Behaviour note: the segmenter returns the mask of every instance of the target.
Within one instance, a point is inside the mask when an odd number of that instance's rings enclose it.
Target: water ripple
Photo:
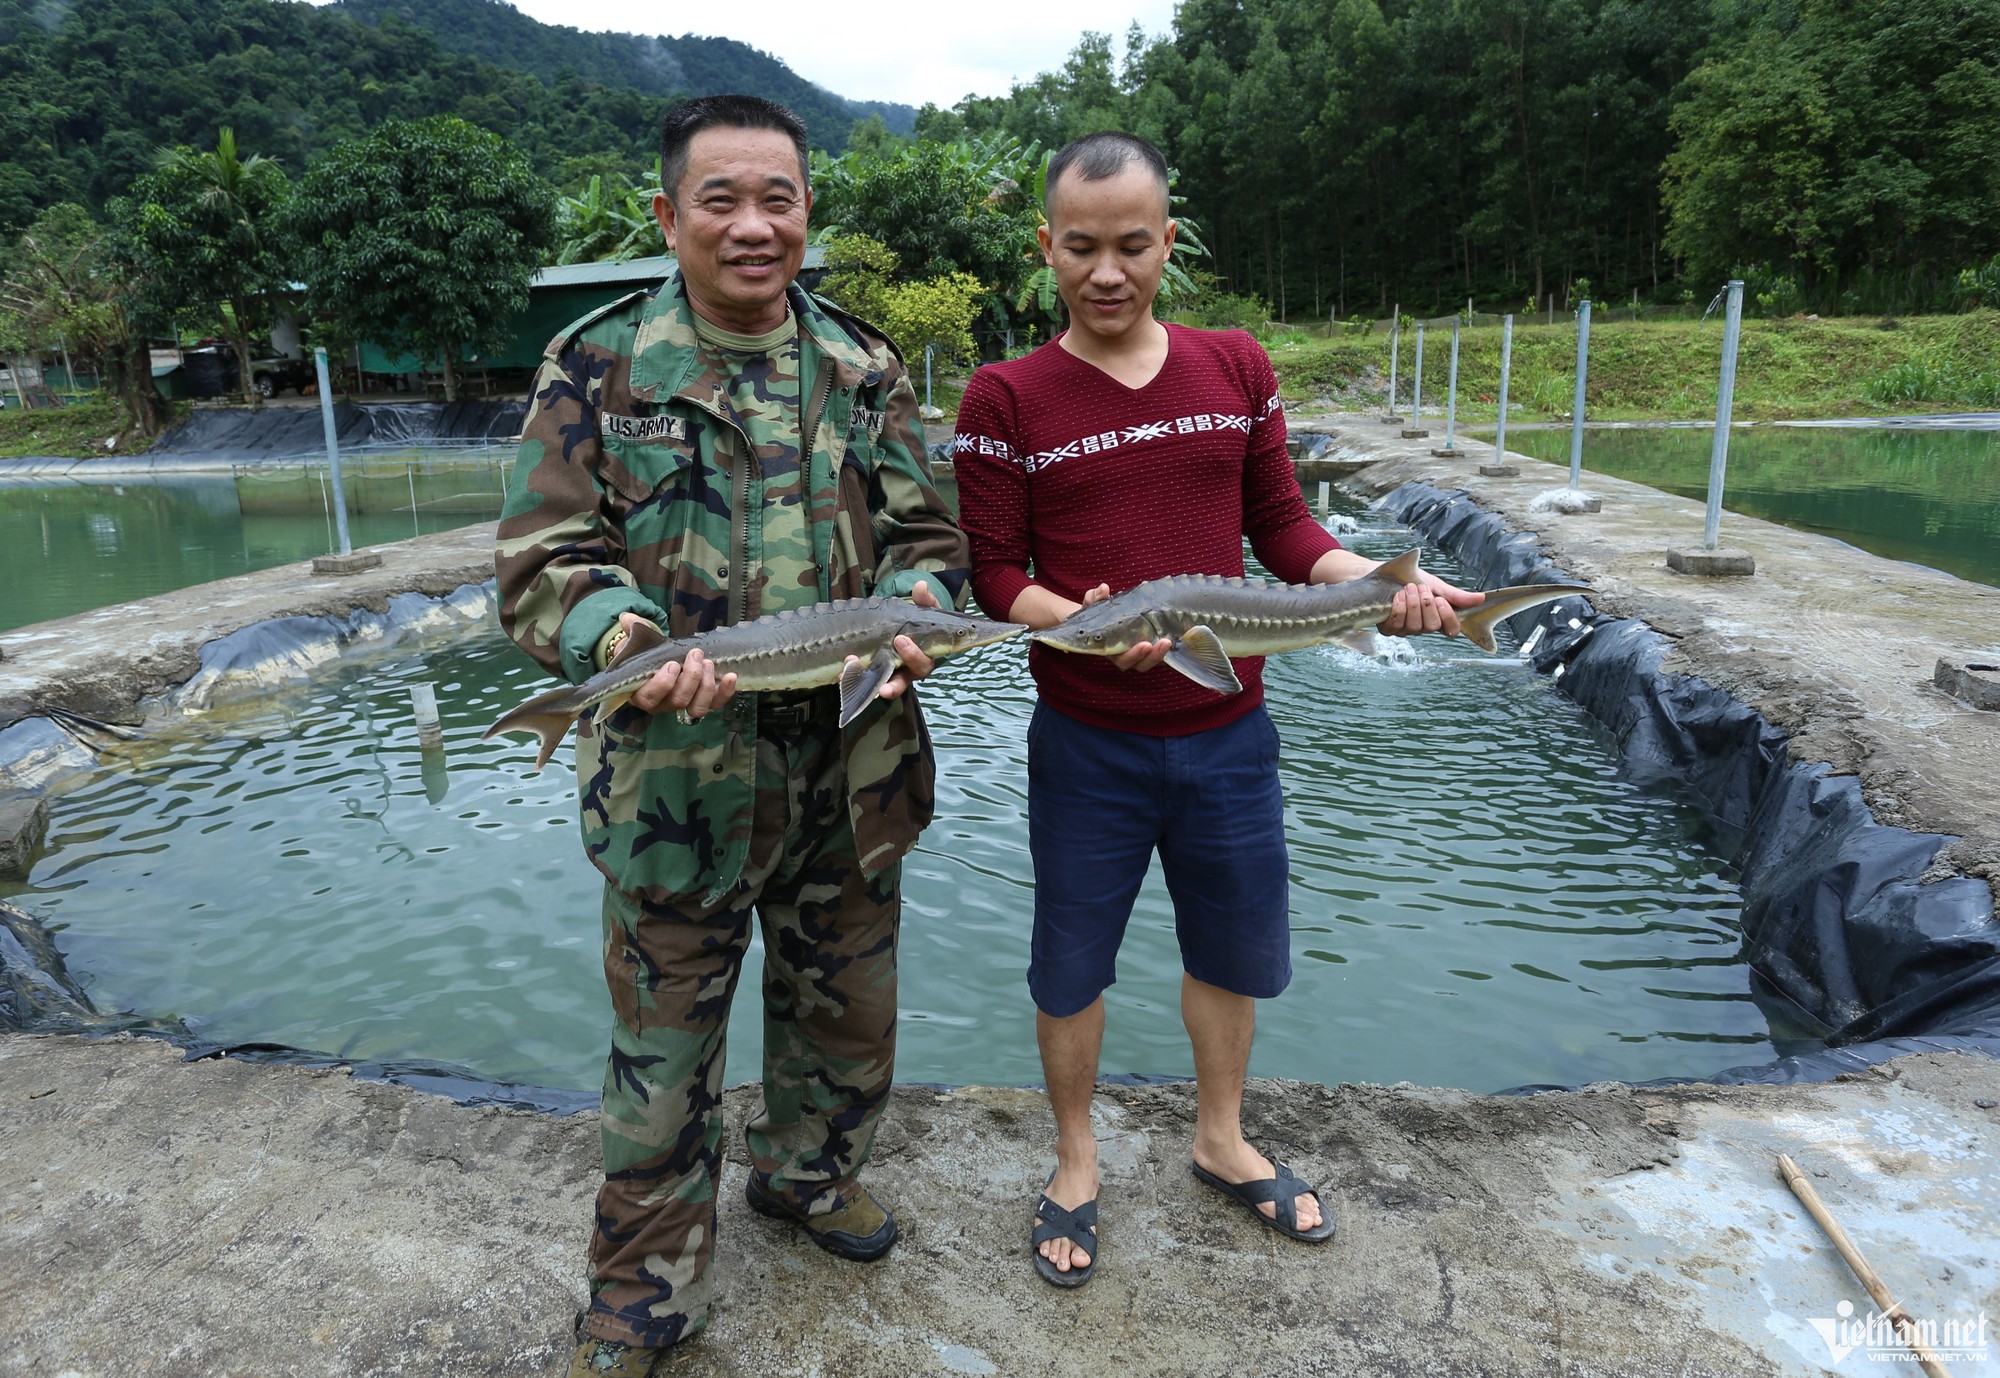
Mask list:
[[[338,667],[307,688],[231,706],[209,728],[127,746],[118,761],[55,800],[49,848],[26,885],[0,889],[65,927],[62,940],[101,1005],[183,1016],[210,1038],[291,1042],[357,1057],[423,1058],[467,1064],[490,1075],[585,1089],[598,1084],[607,1017],[600,970],[599,881],[577,847],[573,775],[563,764],[528,776],[529,744],[478,738],[495,715],[543,686],[535,669],[494,635],[439,651],[392,653]],[[1695,845],[1703,823],[1682,801],[1643,791],[1621,775],[1607,734],[1542,681],[1524,673],[1466,674],[1464,645],[1427,638],[1410,666],[1387,667],[1334,648],[1274,658],[1266,671],[1271,711],[1282,738],[1296,966],[1290,991],[1261,1005],[1252,1073],[1323,1080],[1408,1080],[1475,1087],[1699,1074],[1771,1046],[1736,953],[1738,896],[1718,860]],[[993,646],[946,664],[924,697],[940,761],[938,820],[906,863],[899,1078],[1020,1084],[1041,1079],[1024,979],[1032,904],[1023,737],[1035,700],[1019,646]],[[1105,1070],[1190,1074],[1171,909],[1157,867],[1140,893],[1109,1002]],[[447,742],[443,766],[415,744],[407,691],[419,679],[435,682]],[[753,1077],[762,1032],[754,999],[732,1014],[729,1077]],[[1407,538],[1363,532],[1352,543],[1376,556],[1398,553]]]

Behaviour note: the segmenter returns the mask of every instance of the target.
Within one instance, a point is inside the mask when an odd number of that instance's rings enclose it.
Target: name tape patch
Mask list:
[[[603,434],[633,441],[646,442],[665,440],[684,441],[688,440],[688,420],[684,417],[669,415],[637,417],[600,412],[600,426]]]

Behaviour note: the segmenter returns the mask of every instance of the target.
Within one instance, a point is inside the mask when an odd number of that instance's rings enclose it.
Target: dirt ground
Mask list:
[[[708,1331],[657,1371],[692,1378],[834,1375],[1626,1375],[1636,1378],[1911,1372],[1855,1354],[1837,1366],[1811,1322],[1869,1303],[1821,1232],[1774,1174],[1775,1154],[1791,1153],[1915,1315],[2000,1314],[1999,1062],[1940,1053],[1903,1060],[1836,1084],[1793,1088],[1603,1088],[1514,1099],[1410,1088],[1253,1083],[1246,1106],[1249,1131],[1323,1188],[1343,1228],[1319,1249],[1284,1240],[1193,1179],[1186,1166],[1194,1103],[1190,1086],[1106,1087],[1095,1109],[1105,1149],[1101,1273],[1076,1293],[1042,1284],[1026,1258],[1031,1205],[1051,1161],[1052,1120],[1033,1090],[897,1088],[869,1181],[902,1221],[904,1238],[880,1264],[844,1264],[743,1204],[742,1128],[752,1093],[733,1091],[718,1239],[718,1302]],[[592,1119],[473,1108],[332,1072],[218,1060],[186,1064],[159,1042],[15,1036],[0,1041],[0,1374],[216,1378],[259,1375],[559,1375],[570,1344],[597,1161]],[[2000,1341],[1983,1362],[1957,1365],[1959,1375],[2000,1372]]]

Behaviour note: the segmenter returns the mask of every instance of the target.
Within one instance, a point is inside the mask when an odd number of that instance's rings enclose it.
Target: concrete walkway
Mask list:
[[[659,1372],[693,1378],[860,1375],[1629,1375],[1633,1377],[1912,1373],[1910,1366],[1833,1358],[1810,1322],[1868,1299],[1772,1169],[1776,1152],[1791,1153],[1913,1314],[1942,1319],[2000,1315],[1999,1063],[1941,1053],[1903,1060],[1838,1084],[1800,1088],[1618,1088],[1511,1099],[1444,1091],[1255,1082],[1247,1103],[1249,1131],[1326,1190],[1343,1232],[1317,1250],[1280,1239],[1187,1173],[1191,1087],[1106,1088],[1096,1107],[1105,1156],[1102,1272],[1078,1293],[1047,1287],[1027,1263],[1028,1216],[1051,1157],[1052,1120],[1034,1091],[898,1087],[869,1181],[903,1221],[904,1239],[879,1265],[839,1263],[743,1205],[742,1129],[750,1094],[731,1092],[713,1323]],[[332,1072],[215,1061],[184,1065],[158,1042],[18,1036],[0,1041],[0,1374],[49,1378],[560,1374],[569,1345],[596,1166],[591,1120],[478,1109]],[[1982,1363],[1958,1362],[1958,1375],[2000,1372],[2000,1339]]]

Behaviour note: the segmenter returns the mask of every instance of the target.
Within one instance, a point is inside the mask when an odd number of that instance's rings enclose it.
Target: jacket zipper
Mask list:
[[[736,489],[736,507],[732,546],[732,570],[735,576],[730,595],[731,623],[747,620],[749,577],[747,566],[749,545],[751,465],[754,461],[754,453],[747,436],[740,426],[733,426],[744,447]],[[823,378],[804,417],[801,432],[801,480],[809,495],[812,479],[810,467],[815,449],[813,439],[832,391],[834,378],[830,363],[823,363]]]

